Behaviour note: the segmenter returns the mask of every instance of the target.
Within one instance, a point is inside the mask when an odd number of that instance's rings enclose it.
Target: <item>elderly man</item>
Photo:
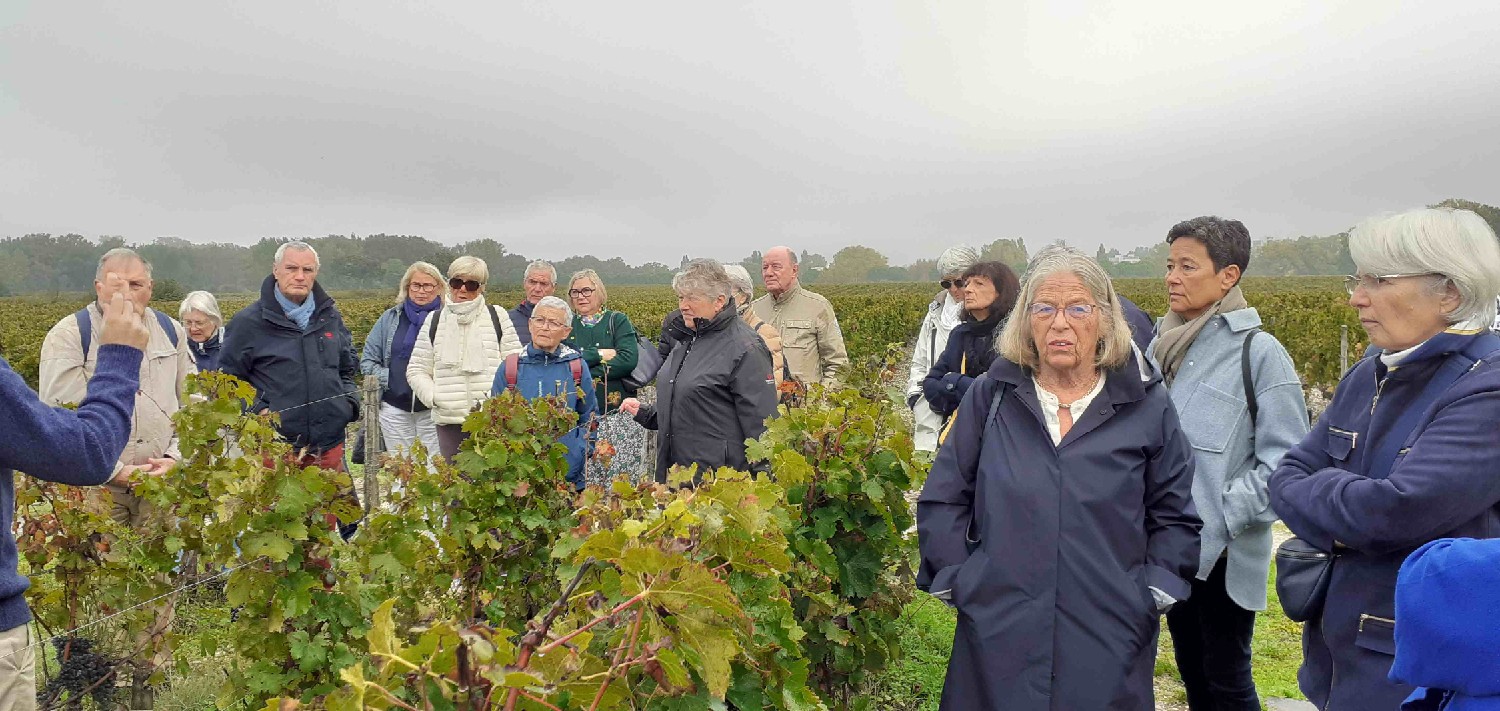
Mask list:
[[[553,295],[556,287],[557,276],[555,267],[547,261],[537,260],[527,265],[523,283],[526,297],[518,306],[508,312],[516,333],[523,346],[531,343],[531,334],[529,324],[535,308],[542,298]]]
[[[112,498],[111,517],[120,524],[139,527],[150,510],[130,489],[130,476],[138,470],[146,474],[160,474],[171,468],[180,457],[171,417],[183,406],[185,378],[196,370],[185,330],[172,317],[149,308],[153,286],[151,265],[131,249],[111,249],[99,259],[94,284],[97,300],[55,324],[42,341],[38,393],[44,402],[54,405],[82,402],[99,365],[104,306],[118,293],[131,303],[150,334],[139,369],[139,382],[129,440],[115,465],[112,479],[105,486]],[[106,273],[118,274],[119,281],[106,282]]]
[[[334,301],[316,280],[320,266],[317,252],[305,242],[291,242],[281,245],[275,253],[273,272],[262,284],[260,298],[235,314],[226,328],[220,359],[220,370],[250,383],[257,391],[253,411],[280,413],[279,433],[305,454],[304,463],[344,472],[345,429],[360,414],[356,378],[360,368],[352,337]]]
[[[0,438],[0,661],[0,709],[35,709],[34,668],[37,644],[30,634],[30,613],[24,596],[30,581],[17,572],[18,552],[13,537],[15,468],[42,480],[80,486],[102,484],[117,475],[120,456],[130,438],[143,357],[151,338],[141,313],[126,295],[130,291],[118,275],[106,274],[103,280],[110,297],[99,304],[102,326],[95,334],[93,377],[88,378],[76,412],[46,406],[29,388],[23,379],[0,358],[0,431],[6,434]]]
[[[769,293],[753,302],[752,308],[756,316],[776,327],[781,334],[784,358],[792,376],[804,383],[836,384],[836,372],[849,364],[840,327],[830,302],[821,295],[802,289],[798,279],[798,266],[795,253],[788,247],[778,246],[766,251],[762,263],[763,281]]]

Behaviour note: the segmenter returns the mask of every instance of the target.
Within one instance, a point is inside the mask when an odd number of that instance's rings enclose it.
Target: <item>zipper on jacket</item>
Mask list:
[[[1393,626],[1395,625],[1395,620],[1390,618],[1381,617],[1367,614],[1361,614],[1359,620],[1358,632],[1363,632],[1365,629],[1365,623],[1372,620],[1387,623]]]
[[[1373,417],[1377,405],[1382,393],[1384,387],[1389,377],[1389,373],[1386,378],[1382,378],[1377,384],[1377,388],[1371,402],[1370,413]]]
[[[1329,425],[1328,428],[1329,431],[1334,433],[1349,437],[1351,441],[1351,451],[1357,448],[1358,432],[1351,431]]]

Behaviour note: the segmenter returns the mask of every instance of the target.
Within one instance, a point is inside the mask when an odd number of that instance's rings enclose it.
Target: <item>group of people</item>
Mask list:
[[[1049,246],[1032,259],[1022,280],[960,248],[942,255],[943,283],[921,328],[908,389],[920,446],[937,454],[918,502],[919,587],[957,607],[958,623],[940,707],[947,709],[1151,709],[1159,617],[1165,616],[1190,709],[1261,709],[1250,668],[1256,611],[1266,609],[1275,520],[1285,521],[1303,555],[1278,558],[1283,607],[1305,616],[1300,688],[1318,708],[1331,710],[1500,708],[1500,628],[1490,607],[1500,554],[1500,539],[1500,444],[1492,430],[1500,415],[1500,338],[1491,333],[1500,286],[1500,245],[1487,223],[1470,211],[1429,208],[1366,221],[1350,232],[1349,247],[1357,272],[1345,284],[1372,347],[1344,376],[1327,410],[1311,424],[1295,364],[1241,292],[1251,253],[1250,233],[1240,221],[1202,216],[1171,227],[1164,283],[1170,310],[1155,324],[1135,318],[1098,262],[1071,247]]]

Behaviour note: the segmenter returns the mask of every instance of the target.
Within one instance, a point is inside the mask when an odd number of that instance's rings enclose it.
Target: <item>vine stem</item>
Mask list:
[[[605,676],[588,711],[596,711],[601,703],[608,688],[615,675],[621,668],[621,662],[626,658],[634,654],[635,649],[644,617],[644,611],[637,606],[628,643],[620,648],[616,653],[610,669]]]
[[[596,561],[591,557],[584,561],[574,578],[551,607],[539,626],[523,637],[520,653],[515,668],[524,669],[528,667],[532,656],[542,640],[546,639],[548,631],[588,571]],[[519,698],[524,692],[518,688],[510,688],[504,706],[504,711],[513,711]],[[558,644],[554,643],[543,649],[543,654]]]
[[[542,699],[520,690],[516,690],[522,696],[529,700],[544,706],[555,711],[563,711],[560,708]]]
[[[580,634],[607,620],[611,619],[617,615],[642,602],[647,597],[647,591],[643,591],[616,606],[608,612],[601,615],[575,630],[551,642],[538,650],[538,653],[544,654],[568,642]]]
[[[407,711],[420,711],[420,710],[404,702],[382,686],[375,683],[369,683],[368,686],[372,687],[379,691],[394,705]]]

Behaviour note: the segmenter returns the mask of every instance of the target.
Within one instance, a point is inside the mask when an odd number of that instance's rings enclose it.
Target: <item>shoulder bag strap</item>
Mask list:
[[[1243,342],[1241,356],[1241,367],[1242,381],[1253,435],[1258,416],[1258,404],[1250,360],[1251,343],[1256,333],[1260,332],[1260,328],[1251,328],[1247,333]]]

